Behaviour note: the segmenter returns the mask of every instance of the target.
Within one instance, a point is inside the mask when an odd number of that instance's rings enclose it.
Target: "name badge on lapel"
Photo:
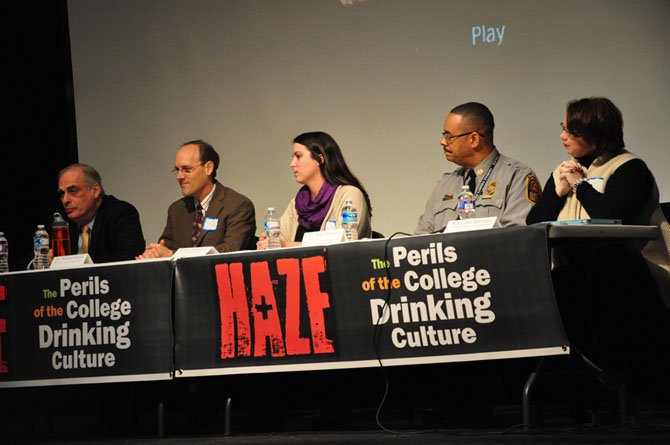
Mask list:
[[[217,229],[219,220],[220,219],[216,218],[206,217],[203,224],[202,229],[202,230],[207,231],[214,231]]]

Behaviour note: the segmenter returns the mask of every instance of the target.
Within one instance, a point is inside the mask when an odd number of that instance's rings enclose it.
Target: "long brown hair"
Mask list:
[[[320,169],[327,183],[335,185],[348,185],[357,187],[364,196],[370,215],[372,215],[372,209],[369,197],[367,192],[355,175],[352,173],[347,165],[340,148],[334,139],[327,133],[320,131],[302,133],[294,138],[293,142],[303,145],[310,151],[312,158],[319,162]]]

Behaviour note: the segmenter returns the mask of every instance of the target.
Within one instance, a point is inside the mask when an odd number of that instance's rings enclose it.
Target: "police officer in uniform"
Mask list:
[[[496,226],[525,225],[526,216],[541,194],[541,187],[535,174],[530,168],[520,162],[502,155],[493,144],[494,118],[489,109],[481,103],[469,102],[453,108],[445,119],[441,142],[446,159],[461,167],[449,173],[445,173],[432,192],[424,212],[420,217],[414,234],[424,234],[442,231],[449,221],[458,219],[457,207],[459,194],[464,184],[468,184],[476,199],[476,218],[497,216]]]

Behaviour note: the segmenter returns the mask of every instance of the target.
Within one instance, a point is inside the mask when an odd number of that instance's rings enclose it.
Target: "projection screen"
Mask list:
[[[289,167],[292,139],[303,131],[324,130],[340,144],[348,164],[370,194],[373,207],[373,229],[388,236],[398,231],[413,232],[430,192],[442,174],[457,167],[445,160],[439,142],[444,117],[452,107],[471,100],[487,104],[496,118],[495,143],[501,152],[534,168],[543,186],[553,168],[566,157],[559,136],[567,101],[580,97],[607,96],[623,111],[626,146],[645,160],[657,179],[663,202],[670,199],[669,151],[670,103],[670,2],[663,0],[551,0],[238,0],[70,0],[68,4],[74,81],[79,159],[99,169],[106,191],[137,206],[147,241],[156,241],[165,225],[167,206],[181,196],[174,176],[170,172],[179,143],[200,138],[212,143],[223,159],[217,176],[225,184],[248,196],[255,204],[259,233],[266,207],[275,205],[281,213],[298,189]]]

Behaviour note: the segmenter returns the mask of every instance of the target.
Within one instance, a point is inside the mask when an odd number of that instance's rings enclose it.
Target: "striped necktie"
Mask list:
[[[202,227],[203,219],[202,206],[198,203],[194,217],[194,221],[193,223],[191,241],[192,239],[192,245],[194,248],[197,244],[198,238]]]

